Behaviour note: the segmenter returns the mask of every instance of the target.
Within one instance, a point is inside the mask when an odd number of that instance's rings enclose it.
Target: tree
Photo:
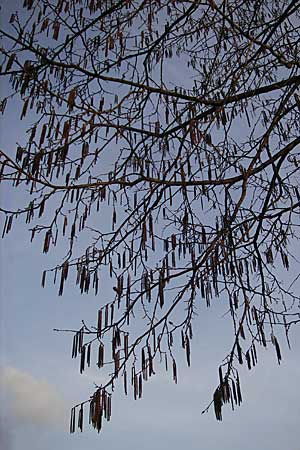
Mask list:
[[[122,379],[126,395],[132,385],[134,398],[142,398],[143,384],[155,374],[156,367],[162,360],[177,383],[177,360],[184,353],[189,367],[191,359],[191,342],[200,304],[220,301],[227,305],[227,319],[233,323],[232,346],[220,362],[219,380],[212,397],[216,418],[221,421],[223,404],[239,405],[242,400],[238,368],[243,362],[250,369],[257,364],[257,346],[273,346],[280,364],[282,357],[278,337],[285,334],[288,344],[290,326],[299,323],[299,296],[294,292],[299,275],[291,282],[281,275],[282,268],[300,272],[297,259],[300,196],[299,191],[300,97],[296,94],[300,83],[299,1],[277,0],[257,1],[97,0],[25,0],[23,8],[13,14],[1,32],[2,54],[1,77],[10,81],[1,105],[4,121],[6,104],[12,102],[20,110],[14,119],[26,121],[28,128],[16,150],[1,149],[1,181],[17,192],[24,205],[15,211],[2,207],[5,218],[3,237],[10,231],[16,218],[23,215],[31,231],[31,239],[41,238],[44,254],[66,243],[64,260],[42,274],[42,286],[54,282],[62,296],[68,279],[74,272],[80,293],[99,295],[99,287],[111,277],[111,297],[102,304],[93,322],[73,331],[72,358],[79,358],[81,374],[92,363],[107,374],[107,383],[98,386],[92,396],[72,409],[70,431],[82,430],[84,413],[89,411],[89,421],[99,432],[103,419],[110,420],[113,386]]]

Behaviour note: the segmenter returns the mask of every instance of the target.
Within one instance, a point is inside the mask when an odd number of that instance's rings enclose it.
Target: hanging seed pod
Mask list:
[[[64,275],[63,270],[61,270],[61,277],[59,291],[58,295],[61,296],[62,296],[63,292],[65,278]]]
[[[262,325],[260,325],[259,329],[262,342],[262,343],[264,347],[267,347],[266,339],[265,337],[264,330]]]
[[[239,378],[237,375],[236,386],[237,394],[238,404],[239,406],[242,402],[242,397],[241,393],[240,384]]]
[[[219,370],[219,381],[221,387],[223,384],[223,379],[222,368],[220,365]]]
[[[82,433],[83,429],[83,405],[82,403],[79,410],[78,421],[78,427]]]
[[[43,145],[46,134],[47,129],[47,125],[45,123],[42,128],[42,131],[40,136],[39,147],[41,147]]]
[[[98,293],[99,284],[99,280],[97,271],[94,272],[93,283],[93,287],[95,291],[95,295],[99,294]]]
[[[142,348],[141,353],[141,362],[142,370],[144,371],[146,367],[146,361],[145,352],[144,348]]]
[[[87,364],[89,368],[90,366],[91,350],[91,343],[89,343],[87,349]]]
[[[80,373],[82,374],[85,368],[85,359],[86,347],[85,344],[82,348],[81,352],[80,367]]]
[[[92,422],[95,429],[96,427],[98,432],[99,432],[101,428],[102,422],[101,418],[102,414],[101,405],[101,392],[99,388],[95,393],[93,397],[93,411]]]
[[[106,418],[109,423],[111,416],[111,395],[108,395],[107,398],[107,411]]]
[[[78,342],[79,340],[78,349],[79,353],[81,353],[83,348],[84,332],[83,327],[79,330],[78,335]]]
[[[76,358],[77,357],[78,349],[78,333],[75,333],[73,338],[72,353],[72,358]]]
[[[100,343],[98,351],[98,362],[97,364],[99,369],[103,367],[104,365],[104,347],[103,343]]]
[[[186,355],[187,363],[188,367],[190,367],[190,343],[188,335],[187,337],[186,335],[185,340]]]
[[[143,382],[142,381],[142,374],[139,375],[138,387],[139,395],[138,394],[139,398],[142,398],[142,388],[143,390],[142,386]]]
[[[60,27],[60,23],[57,21],[55,21],[53,25],[53,38],[54,40],[58,40]]]
[[[77,93],[76,89],[72,89],[69,94],[67,102],[68,103],[69,111],[72,111],[75,105],[75,101]]]
[[[205,227],[203,225],[202,228],[202,244],[204,244],[204,246],[207,242]]]
[[[239,332],[240,330],[240,336],[243,337],[241,338],[245,340],[245,335],[243,325],[244,324],[240,323]]]
[[[134,400],[136,400],[138,395],[138,377],[135,373],[133,380],[133,384],[134,396]]]
[[[254,359],[255,361],[256,364],[258,360],[257,358],[257,354],[255,345],[253,342],[252,346]]]
[[[5,72],[11,71],[9,70],[11,69],[13,64],[16,57],[16,53],[12,53],[9,57],[5,68]]]
[[[274,343],[276,351],[277,359],[278,359],[278,363],[280,364],[282,359],[280,348],[276,337],[274,335]]]
[[[222,421],[222,397],[221,390],[218,388],[217,388],[214,393],[213,399],[215,415],[217,420],[220,421]]]
[[[148,345],[148,361],[149,377],[151,377],[155,372],[154,373],[153,363],[153,358],[151,354],[150,348]]]
[[[230,400],[230,387],[228,381],[228,379],[226,378],[223,383],[221,387],[220,388],[222,396],[222,400],[224,403],[228,403]]]
[[[70,425],[70,433],[74,433],[75,431],[76,412],[76,410],[74,406],[71,410]]]
[[[237,394],[236,388],[234,380],[232,380],[232,391],[235,403],[236,404],[238,403]]]
[[[41,32],[45,31],[48,27],[49,23],[49,18],[45,18],[42,23],[41,30],[40,30]]]
[[[177,377],[177,368],[175,359],[173,357],[173,366],[172,364],[173,372],[173,379],[175,383],[176,385],[178,380]]]
[[[123,380],[124,392],[127,397],[128,392],[127,381],[127,373],[125,369],[123,375]]]
[[[124,334],[124,353],[126,360],[128,357],[128,353],[129,355],[128,348],[128,334]]]
[[[24,103],[23,106],[23,107],[20,119],[21,120],[26,116],[27,108],[28,108],[29,98],[27,98]]]
[[[109,313],[109,306],[110,305],[106,304],[105,309],[105,325],[104,325],[106,329],[108,327]]]
[[[117,378],[118,376],[120,364],[120,351],[118,350],[114,355],[114,377]]]
[[[51,230],[48,230],[45,235],[43,250],[43,253],[47,253],[49,250],[50,242],[52,234]]]
[[[245,356],[246,356],[247,365],[249,370],[251,370],[251,360],[249,350],[247,351]]]
[[[113,302],[110,306],[110,325],[114,324],[113,323],[114,317],[114,304]]]
[[[244,364],[243,363],[242,351],[238,340],[237,339],[236,348],[237,346],[238,360],[240,364]]]
[[[158,292],[159,298],[159,304],[161,308],[163,308],[164,302],[164,284],[165,286],[164,278],[164,274],[163,270],[160,271],[159,280]]]
[[[101,338],[102,330],[102,310],[101,308],[98,312],[98,316],[97,333],[97,337],[100,338]]]
[[[254,367],[256,363],[255,359],[254,350],[253,352],[253,347],[251,347],[251,356],[252,366]]]
[[[43,288],[45,287],[46,275],[46,271],[44,270],[42,275],[42,279],[41,284]]]

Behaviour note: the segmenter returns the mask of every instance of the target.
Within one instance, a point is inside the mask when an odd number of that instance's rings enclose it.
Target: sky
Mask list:
[[[292,330],[290,337],[292,350],[282,341],[283,360],[279,368],[275,352],[271,348],[267,351],[259,349],[259,364],[252,370],[241,369],[241,381],[243,389],[243,404],[232,413],[229,406],[224,408],[223,421],[217,423],[212,409],[206,414],[200,414],[210,401],[217,382],[217,368],[230,345],[231,334],[223,315],[223,307],[216,300],[208,311],[203,309],[194,330],[195,336],[192,342],[192,365],[187,369],[184,359],[179,369],[179,384],[175,385],[170,374],[158,368],[157,373],[145,386],[143,399],[134,401],[131,395],[126,399],[117,387],[113,397],[111,424],[105,424],[100,434],[86,426],[83,433],[69,434],[69,414],[72,406],[89,397],[94,390],[94,382],[99,383],[99,375],[94,369],[80,375],[77,361],[71,359],[71,334],[54,332],[53,328],[79,328],[81,319],[94,322],[94,315],[99,305],[109,294],[111,287],[108,282],[102,286],[99,296],[82,296],[69,284],[63,297],[58,297],[57,290],[50,287],[42,289],[40,281],[43,268],[50,267],[58,261],[59,252],[42,255],[42,242],[37,240],[30,243],[30,235],[21,219],[1,243],[0,254],[0,397],[1,402],[0,419],[0,448],[4,450],[49,450],[55,448],[62,450],[79,450],[100,447],[112,450],[131,450],[135,448],[142,450],[183,450],[241,450],[300,450],[299,437],[300,397],[299,390],[300,368],[300,330]],[[0,125],[0,148],[11,153],[24,132],[24,125],[19,123],[19,112],[10,106]],[[1,203],[13,207],[17,205],[17,195],[3,187],[0,194]]]
[[[207,414],[200,414],[209,401],[216,382],[216,368],[222,356],[222,348],[216,344],[221,339],[226,344],[229,334],[216,303],[200,321],[192,343],[192,364],[190,370],[183,365],[180,369],[178,386],[172,382],[170,374],[161,369],[145,387],[143,400],[134,401],[116,390],[113,399],[112,421],[104,427],[100,435],[86,427],[84,433],[68,434],[69,409],[74,403],[88,397],[93,392],[93,382],[98,380],[96,373],[87,371],[80,376],[77,362],[70,358],[71,337],[51,331],[57,327],[71,327],[77,324],[81,317],[92,315],[99,300],[92,296],[81,296],[70,288],[62,299],[51,289],[43,290],[40,286],[40,271],[43,261],[37,244],[29,244],[29,236],[24,231],[24,227],[21,223],[2,243],[1,248],[1,408],[1,441],[3,450],[16,450],[20,448],[35,450],[42,449],[78,450],[91,448],[97,445],[113,450],[138,448],[145,450],[183,449],[230,450],[284,449],[299,450],[298,425],[300,415],[299,398],[299,333],[291,333],[292,352],[283,345],[283,361],[279,368],[274,351],[259,351],[259,364],[250,372],[241,370],[244,401],[241,407],[232,412],[228,406],[224,411],[223,422],[217,422],[212,411]]]

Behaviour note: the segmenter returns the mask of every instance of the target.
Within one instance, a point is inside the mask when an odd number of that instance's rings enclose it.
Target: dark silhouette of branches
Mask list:
[[[54,282],[62,296],[70,274],[75,273],[77,286],[82,294],[100,295],[101,285],[111,278],[111,297],[102,302],[93,324],[83,323],[79,330],[60,330],[73,333],[72,357],[78,359],[81,373],[93,363],[106,375],[106,382],[98,386],[92,396],[72,408],[70,431],[82,430],[85,411],[89,414],[89,423],[100,432],[104,418],[110,421],[112,396],[116,382],[123,383],[125,394],[132,388],[135,399],[142,397],[144,383],[155,374],[158,363],[163,362],[177,384],[178,377],[177,361],[181,347],[189,367],[191,363],[191,345],[200,303],[209,306],[218,296],[226,304],[233,331],[231,348],[224,350],[224,358],[219,367],[219,382],[205,411],[213,404],[217,420],[222,420],[223,404],[241,405],[242,394],[238,368],[243,363],[250,369],[257,364],[257,346],[273,346],[279,363],[282,359],[279,341],[282,329],[289,344],[289,330],[299,322],[299,297],[294,291],[298,278],[290,285],[280,278],[282,269],[300,272],[296,255],[299,236],[299,163],[300,83],[299,0],[246,1],[106,0],[25,0],[23,9],[13,14],[1,31],[2,49],[1,77],[8,87],[0,106],[5,121],[7,104],[12,103],[18,110],[12,121],[25,120],[29,127],[15,153],[11,148],[1,149],[1,182],[19,191],[23,207],[14,211],[6,204],[1,209],[5,217],[3,237],[10,231],[16,218],[22,215],[30,226],[31,238],[42,238],[44,254],[58,245],[66,247],[65,260],[42,273],[42,286]]]

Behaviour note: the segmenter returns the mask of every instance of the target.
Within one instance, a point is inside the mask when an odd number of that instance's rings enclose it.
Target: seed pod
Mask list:
[[[238,404],[239,406],[242,402],[242,397],[241,393],[240,384],[239,377],[237,377],[236,384],[237,392]]]
[[[158,288],[159,294],[159,303],[161,308],[163,308],[164,302],[164,278],[163,270],[160,271],[159,280],[159,284]]]
[[[76,358],[77,357],[78,347],[78,333],[75,333],[73,338],[72,353],[72,358]]]
[[[173,359],[173,379],[176,384],[177,384],[178,379],[177,378],[177,368],[175,359]]]
[[[43,145],[46,134],[47,129],[47,125],[45,123],[42,128],[42,131],[40,136],[39,147],[41,147]]]
[[[58,40],[60,27],[60,23],[56,21],[55,21],[53,25],[53,38],[54,40]]]
[[[236,348],[237,346],[238,360],[241,365],[242,363],[243,365],[242,351],[238,340],[237,339]]]
[[[128,393],[127,386],[127,374],[126,369],[123,374],[123,378],[124,390],[125,395],[129,394]]]
[[[139,398],[143,397],[142,396],[142,374],[140,374],[139,377],[139,385],[138,389],[139,393]]]
[[[236,388],[234,380],[232,380],[232,390],[235,403],[236,405],[238,402]]]
[[[43,288],[45,287],[46,275],[46,271],[44,270],[42,275],[42,279],[41,284]]]
[[[186,349],[186,355],[188,367],[190,367],[190,342],[188,337],[187,335],[185,339]]]
[[[90,342],[87,348],[87,363],[88,367],[90,367],[90,363],[91,351],[91,344]]]
[[[249,350],[247,351],[245,356],[246,356],[247,365],[249,370],[251,370],[251,360]]]
[[[82,433],[83,429],[83,405],[82,403],[79,410],[78,421],[78,427]]]
[[[20,120],[22,120],[26,115],[27,110],[29,101],[29,96],[25,101],[23,105],[22,113],[21,114]]]
[[[101,337],[102,327],[102,310],[101,308],[98,312],[98,318],[97,331],[97,335],[99,339]]]
[[[85,344],[82,348],[81,352],[80,369],[80,373],[82,374],[85,368],[85,359],[86,347]]]
[[[100,343],[98,351],[98,362],[97,364],[99,369],[103,367],[104,363],[104,347],[103,343]]]
[[[219,370],[219,378],[220,386],[224,385],[223,384],[223,379],[222,368],[220,365]]]
[[[5,67],[5,72],[8,72],[11,68],[15,59],[16,55],[16,53],[12,53],[9,58],[7,62],[6,69]]]
[[[72,111],[74,107],[75,103],[75,99],[77,94],[76,89],[72,89],[69,94],[67,102],[69,107],[69,111]]]
[[[74,406],[71,410],[70,425],[70,433],[74,433],[75,431],[75,424],[76,414],[76,410]]]
[[[217,388],[214,393],[213,399],[215,415],[217,420],[220,421],[222,421],[222,396],[220,388]]]
[[[278,360],[279,365],[280,363],[282,358],[280,348],[276,337],[274,335],[274,343],[276,351],[277,358]]]

